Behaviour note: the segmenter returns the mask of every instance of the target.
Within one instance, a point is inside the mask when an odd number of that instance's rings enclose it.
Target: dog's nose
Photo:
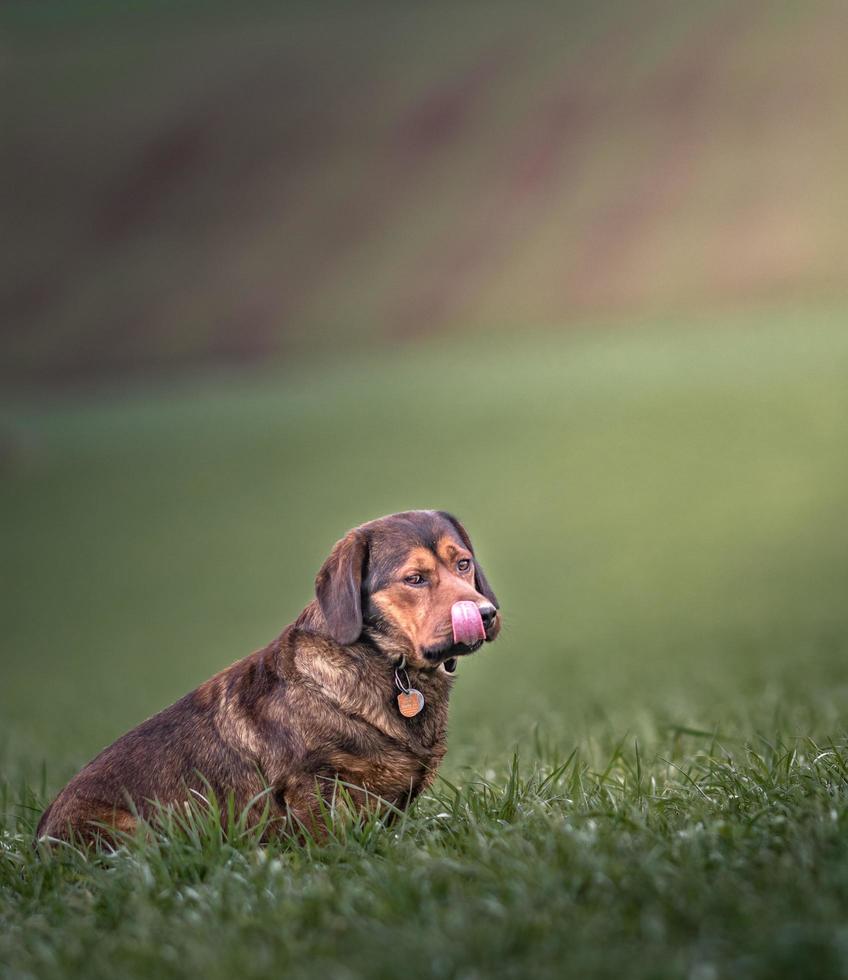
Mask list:
[[[479,604],[479,612],[485,628],[487,631],[497,615],[497,610],[492,604],[488,603]]]

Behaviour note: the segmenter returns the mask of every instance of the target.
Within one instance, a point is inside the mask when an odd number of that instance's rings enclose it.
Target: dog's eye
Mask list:
[[[472,563],[470,559],[464,558],[457,561],[457,568],[461,573],[465,573],[469,571],[471,567]]]
[[[404,582],[409,585],[414,586],[420,586],[426,584],[426,580],[424,576],[418,573],[414,573],[404,577]]]

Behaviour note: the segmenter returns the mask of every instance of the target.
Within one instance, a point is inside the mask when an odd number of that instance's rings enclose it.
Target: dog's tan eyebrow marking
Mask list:
[[[426,548],[418,547],[411,549],[400,566],[401,570],[413,570],[425,572],[431,572],[435,570],[436,565],[433,554]]]
[[[436,549],[440,559],[446,564],[450,564],[460,557],[472,557],[468,550],[457,545],[456,542],[447,536],[443,536],[437,543]]]

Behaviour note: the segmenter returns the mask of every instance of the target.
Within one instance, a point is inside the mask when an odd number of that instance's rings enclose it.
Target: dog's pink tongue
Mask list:
[[[485,631],[479,609],[476,603],[472,601],[460,601],[453,604],[451,612],[454,643],[462,643],[468,646],[472,646],[485,639]]]

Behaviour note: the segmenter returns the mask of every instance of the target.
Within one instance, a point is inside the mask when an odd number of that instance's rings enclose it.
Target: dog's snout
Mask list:
[[[488,630],[497,615],[497,609],[490,603],[486,602],[479,605],[479,612],[484,625],[484,628]]]

